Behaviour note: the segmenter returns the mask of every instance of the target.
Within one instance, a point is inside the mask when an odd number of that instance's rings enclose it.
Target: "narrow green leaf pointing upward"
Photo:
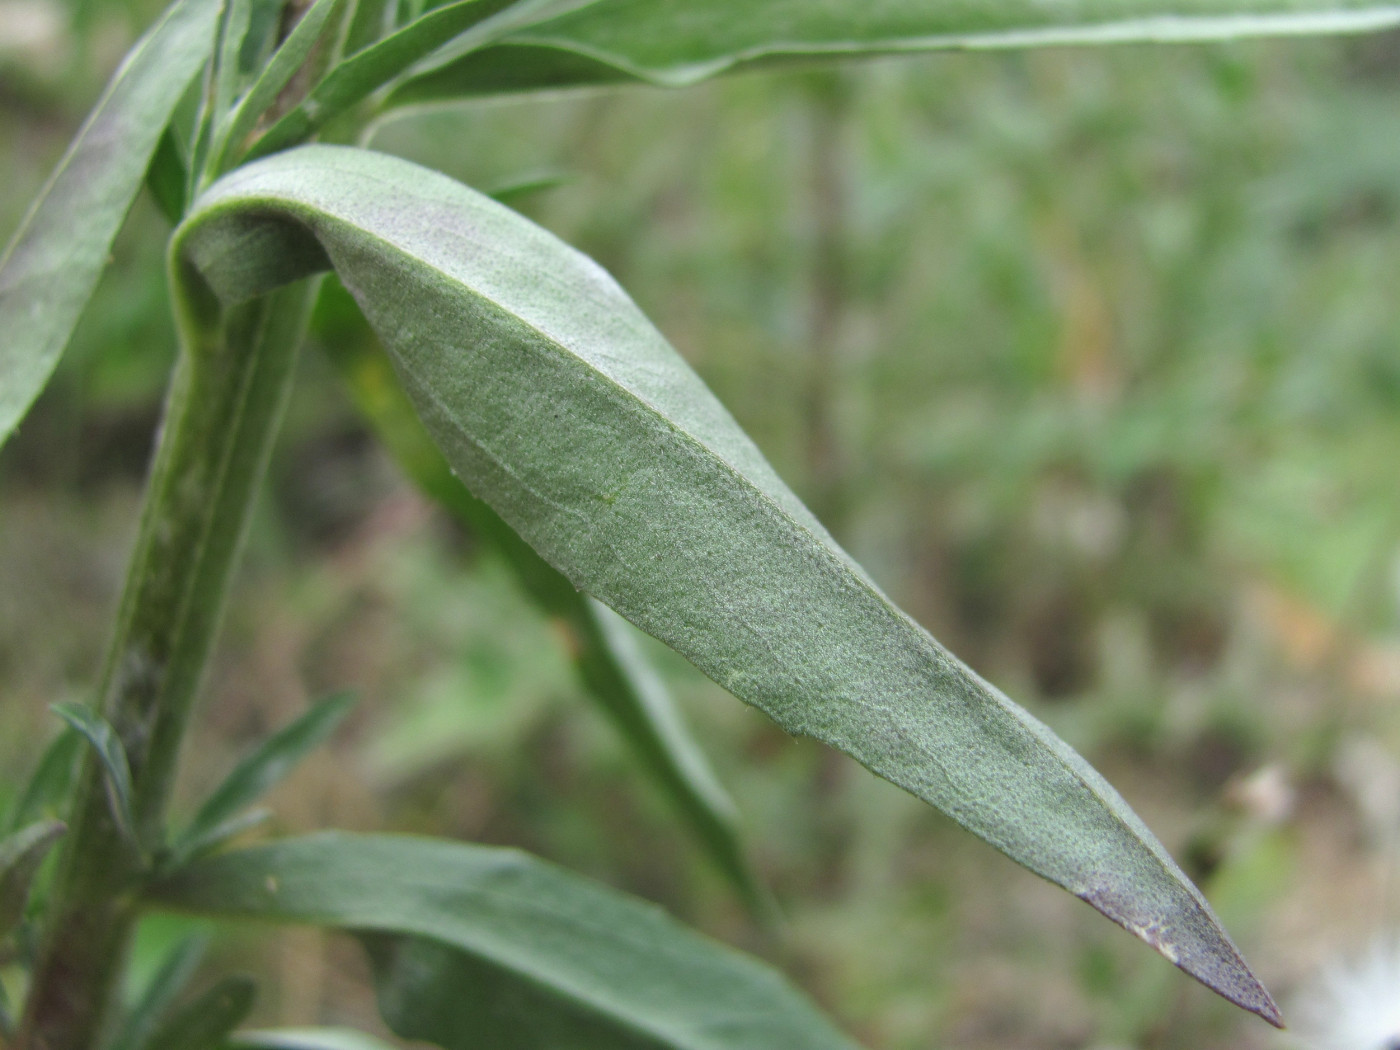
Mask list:
[[[0,441],[2,445],[47,382],[107,260],[109,249],[143,180],[148,163],[183,92],[212,49],[214,29],[220,7],[218,0],[179,0],[131,51],[0,259]]]
[[[1064,742],[956,659],[889,601],[783,484],[724,409],[599,266],[505,207],[441,175],[368,151],[309,145],[242,168],[212,186],[174,237],[176,272],[227,301],[243,300],[318,268],[333,267],[376,329],[434,439],[466,483],[560,571],[793,733],[818,737],[946,813],[1019,862],[1084,899],[1223,995],[1276,1023],[1278,1012],[1196,890],[1118,794]]]

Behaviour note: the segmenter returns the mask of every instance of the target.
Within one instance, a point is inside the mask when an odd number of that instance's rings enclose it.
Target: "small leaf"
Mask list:
[[[589,85],[628,80],[678,87],[739,68],[864,55],[965,48],[1019,48],[1040,45],[1231,39],[1241,37],[1377,30],[1400,23],[1400,7],[1391,0],[1063,0],[1002,0],[996,3],[939,3],[928,0],[850,0],[844,3],[815,3],[810,0],[712,0],[683,5],[665,0],[600,0],[516,31],[496,45],[460,56],[447,52],[423,63],[391,96],[387,105],[413,105],[472,95]]]
[[[48,381],[107,260],[110,247],[145,176],[152,155],[184,91],[212,49],[220,0],[178,0],[132,49],[22,223],[0,261],[0,418],[0,446],[4,443]]]
[[[87,708],[71,704],[54,704],[50,709],[80,734],[93,748],[102,764],[109,800],[114,818],[130,842],[139,848],[132,805],[133,792],[130,768],[125,750],[120,739],[109,723],[99,715]]]
[[[306,100],[279,120],[249,151],[249,159],[271,154],[305,141],[329,120],[366,98],[377,89],[449,40],[484,22],[512,4],[515,0],[458,0],[428,12],[393,34],[343,60],[314,87]],[[484,33],[479,36],[484,42],[491,37]]]
[[[148,1042],[140,1045],[136,1050],[210,1050],[221,1045],[230,1032],[248,1016],[256,998],[256,985],[252,978],[233,976],[218,981],[212,988],[177,1010],[153,1033]]]
[[[207,937],[191,936],[183,940],[169,953],[136,1002],[126,1013],[117,1035],[110,1046],[110,1050],[140,1050],[148,1045],[170,1008],[193,977],[207,949]]]
[[[234,1050],[396,1050],[392,1046],[377,1038],[353,1029],[324,1027],[320,1028],[293,1028],[245,1031],[231,1036],[227,1045]]]
[[[211,151],[210,172],[219,175],[231,166],[245,140],[251,134],[258,120],[274,102],[311,55],[340,0],[314,0],[247,92],[229,114],[216,119],[215,141]]]
[[[197,862],[147,890],[150,903],[215,917],[307,923],[351,930],[367,936],[380,982],[381,1011],[409,1039],[431,1030],[430,1039],[448,1048],[542,1050],[563,1048],[723,1050],[850,1050],[851,1045],[770,967],[686,929],[657,908],[515,851],[404,836],[325,833],[222,854]]]
[[[77,775],[78,761],[84,750],[84,738],[66,724],[46,748],[22,795],[13,808],[5,825],[5,831],[9,833],[45,818],[53,818],[64,814]]]
[[[714,397],[610,277],[590,260],[488,197],[400,159],[353,149],[312,145],[242,168],[212,187],[175,235],[173,250],[221,300],[241,301],[317,267],[334,268],[386,345],[420,416],[456,472],[557,569],[795,735],[816,736],[944,812],[1019,862],[1088,902],[1219,993],[1277,1023],[1277,1010],[1195,887],[1117,792],[1053,732],[968,668],[890,601],[786,487]]]
[[[240,762],[202,806],[171,851],[177,860],[188,859],[212,848],[231,835],[250,826],[248,820],[240,820],[241,813],[288,775],[303,758],[329,738],[356,701],[353,694],[343,691],[321,701],[304,714],[264,741]]]
[[[0,938],[7,936],[19,923],[23,917],[32,884],[42,862],[58,839],[67,831],[66,825],[58,821],[43,821],[22,829],[0,840]]]

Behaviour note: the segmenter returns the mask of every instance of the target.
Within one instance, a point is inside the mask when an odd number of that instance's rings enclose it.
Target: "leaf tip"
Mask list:
[[[1285,1028],[1281,1012],[1264,985],[1257,979],[1230,938],[1206,904],[1193,893],[1188,904],[1173,903],[1144,918],[1144,908],[1110,889],[1097,887],[1078,894],[1085,902],[1148,944],[1174,965],[1222,997],[1280,1029]]]

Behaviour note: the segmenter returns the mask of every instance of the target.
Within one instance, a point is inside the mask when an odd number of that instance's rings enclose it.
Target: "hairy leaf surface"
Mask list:
[[[590,696],[613,722],[648,775],[670,796],[720,870],[731,880],[756,916],[770,909],[766,895],[746,859],[738,831],[736,807],[711,770],[708,761],[685,727],[671,697],[625,631],[607,622],[616,615],[578,591],[457,478],[419,420],[382,349],[377,346],[349,296],[337,282],[324,283],[314,327],[322,347],[340,371],[355,402],[406,475],[426,493],[500,553],[529,597],[568,632],[569,655]]]
[[[1400,4],[1383,0],[1065,0],[1051,4],[1040,0],[824,0],[708,0],[703,4],[672,0],[599,0],[580,9],[515,33],[498,45],[467,55],[428,62],[394,94],[390,104],[412,104],[475,94],[575,86],[633,79],[672,86],[688,84],[740,66],[825,57],[954,48],[1004,48],[1054,44],[1227,39],[1242,36],[1358,31],[1400,23]]]
[[[403,836],[325,833],[224,854],[194,864],[149,891],[154,903],[214,916],[326,925],[361,932],[375,962],[382,1012],[401,1035],[430,1039],[451,1050],[487,1047],[540,1050],[564,1047],[609,1050],[765,1050],[795,1046],[809,1050],[852,1050],[852,1045],[777,973],[765,965],[690,931],[657,908],[515,851]]]
[[[141,184],[156,146],[185,89],[211,53],[220,0],[178,0],[132,49],[20,226],[0,263],[0,445],[6,440],[46,384],[105,265],[110,247]]]
[[[1077,894],[1225,996],[1273,1020],[1278,1013],[1194,887],[1112,787],[1051,731],[956,659],[888,599],[789,491],[724,409],[611,278],[590,260],[488,197],[402,160],[359,150],[311,145],[238,170],[211,188],[175,237],[182,272],[228,302],[248,298],[316,268],[334,267],[389,350],[421,417],[457,473],[558,570],[793,733],[818,737],[935,806],[1027,867]]]

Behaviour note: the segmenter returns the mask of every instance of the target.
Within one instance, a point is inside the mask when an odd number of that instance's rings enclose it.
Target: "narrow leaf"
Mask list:
[[[149,1044],[171,1007],[193,977],[207,949],[207,938],[193,935],[180,942],[169,954],[135,1003],[125,1015],[109,1050],[141,1050]]]
[[[393,5],[392,0],[357,0],[347,26],[343,42],[343,53],[347,56],[353,55],[376,42],[390,30]]]
[[[349,330],[337,297],[350,298],[337,282],[326,282],[317,311],[322,345],[341,373],[355,401],[408,477],[504,557],[522,587],[545,613],[557,617],[569,633],[571,657],[589,695],[615,725],[642,766],[671,799],[721,872],[731,881],[756,917],[771,911],[767,896],[747,861],[738,832],[736,809],[686,730],[670,696],[625,633],[626,628],[604,628],[605,608],[590,601],[525,543],[489,506],[472,496],[455,475],[419,421],[390,364],[349,301]]]
[[[283,117],[257,141],[249,153],[250,157],[264,156],[305,141],[329,120],[368,97],[371,93],[452,38],[483,22],[510,5],[514,0],[459,0],[426,13],[391,35],[343,60],[311,91],[307,99]]]
[[[216,126],[232,106],[244,86],[244,71],[240,59],[251,27],[253,0],[225,0],[223,17],[220,24],[212,109]]]
[[[293,1028],[243,1031],[231,1036],[227,1045],[234,1050],[396,1050],[388,1044],[377,1038],[353,1029],[323,1027],[319,1028]]]
[[[402,160],[359,150],[312,145],[239,170],[214,186],[176,234],[174,247],[223,300],[240,301],[318,265],[334,267],[385,344],[420,415],[457,473],[556,568],[794,734],[815,736],[932,804],[1022,864],[1078,895],[1222,994],[1274,1021],[1278,1012],[1194,886],[1111,786],[1050,730],[957,660],[887,598],[791,493],[716,400],[602,268],[490,198]]]
[[[507,1047],[519,1050],[596,1047],[611,1050],[771,1050],[776,1047],[850,1050],[851,1045],[768,966],[691,932],[656,908],[515,851],[403,836],[326,833],[250,849],[231,851],[196,863],[149,889],[151,903],[217,917],[321,924],[366,934],[380,980],[381,1010],[408,1039],[432,1030],[431,1040],[451,1049]]]
[[[277,99],[312,53],[340,0],[314,0],[250,88],[227,117],[218,122],[211,157],[211,173],[220,174],[229,167],[259,119]]]
[[[804,0],[716,0],[684,5],[668,0],[602,0],[518,31],[495,47],[426,64],[391,96],[389,105],[412,104],[476,94],[564,87],[633,79],[676,87],[740,67],[787,61],[953,48],[996,48],[1137,41],[1213,40],[1255,36],[1376,30],[1400,23],[1400,6],[1390,0],[1180,0],[1005,0],[995,3],[932,3],[927,0],[867,0],[827,3]]]
[[[53,818],[64,815],[77,773],[78,761],[84,750],[84,737],[66,725],[45,749],[23,793],[12,809],[5,825],[6,834],[45,818]]]
[[[108,794],[114,817],[133,844],[138,844],[132,801],[133,791],[129,762],[120,738],[108,722],[90,709],[75,704],[58,704],[50,706],[52,711],[74,729],[91,745],[103,767]]]
[[[210,989],[174,1012],[152,1035],[148,1041],[140,1046],[138,1050],[210,1050],[221,1045],[230,1032],[248,1016],[256,998],[256,985],[249,977],[234,976],[221,980]]]
[[[218,844],[230,828],[242,829],[236,818],[291,772],[298,763],[328,738],[356,701],[352,693],[338,693],[314,705],[311,709],[267,739],[242,760],[202,806],[172,850],[177,859],[191,857]]]
[[[0,840],[0,940],[8,935],[22,920],[34,879],[42,862],[58,839],[67,831],[66,825],[58,821],[44,821],[22,829]]]
[[[184,91],[210,53],[220,0],[178,0],[133,48],[22,223],[0,262],[0,395],[0,444],[4,443],[47,382],[107,260],[109,249],[142,182],[155,148]]]

